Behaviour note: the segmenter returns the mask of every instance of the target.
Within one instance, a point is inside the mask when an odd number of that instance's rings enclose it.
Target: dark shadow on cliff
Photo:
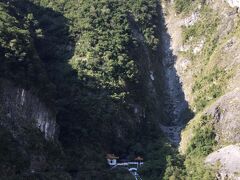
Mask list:
[[[103,154],[101,144],[105,138],[107,143],[112,140],[111,131],[103,131],[103,121],[101,117],[94,117],[94,110],[99,111],[98,107],[99,107],[103,104],[99,98],[101,93],[103,98],[105,98],[105,96],[102,89],[90,89],[85,86],[84,82],[78,79],[78,74],[69,63],[75,51],[75,40],[71,35],[69,31],[69,20],[65,18],[63,14],[55,11],[53,9],[40,7],[30,3],[33,10],[31,13],[36,17],[43,32],[43,38],[36,39],[34,43],[38,54],[40,58],[44,63],[50,80],[55,86],[55,93],[53,97],[55,102],[54,105],[56,112],[58,127],[58,138],[63,148],[65,155],[65,164],[57,171],[61,171],[63,170],[69,172],[73,175],[78,171],[82,175],[78,178],[91,177],[95,177],[95,174],[100,174],[105,164],[105,160],[102,156]],[[92,163],[98,161],[99,165],[95,164],[91,165]],[[26,5],[26,10],[28,9]]]
[[[37,6],[33,13],[37,18],[39,22],[39,26],[43,31],[44,38],[35,41],[36,49],[40,58],[44,63],[49,77],[56,87],[55,96],[55,104],[57,115],[57,122],[59,126],[59,138],[66,156],[66,170],[73,174],[77,178],[96,178],[101,176],[101,179],[107,180],[110,173],[103,170],[108,169],[105,158],[105,153],[110,152],[119,152],[120,155],[128,150],[129,144],[133,144],[135,133],[130,132],[134,130],[135,126],[130,127],[129,123],[126,116],[122,114],[121,103],[115,102],[111,99],[111,92],[107,89],[102,87],[98,81],[92,77],[85,76],[86,81],[78,79],[78,74],[69,63],[75,51],[76,38],[72,37],[69,31],[69,21],[60,13],[47,8],[40,11]],[[117,132],[120,128],[125,134],[120,137]],[[132,139],[127,142],[127,138]],[[93,85],[88,85],[93,82]]]
[[[172,38],[168,31],[164,17],[163,11],[160,2],[158,8],[159,17],[161,17],[158,23],[159,27],[158,31],[160,40],[159,51],[161,62],[161,68],[163,69],[162,74],[164,84],[162,88],[163,100],[163,109],[164,113],[162,124],[167,127],[181,127],[182,130],[189,120],[193,118],[194,114],[189,107],[188,103],[185,98],[185,96],[179,76],[175,67],[176,62],[178,57],[174,54],[172,49],[171,42]],[[180,141],[180,136],[179,139]]]
[[[158,126],[152,127],[157,123],[153,124],[150,120],[152,117],[145,118],[145,114],[143,113],[141,129],[134,124],[129,122],[128,116],[124,116],[124,113],[130,113],[130,111],[121,111],[120,104],[114,103],[110,98],[110,94],[105,89],[100,86],[97,88],[86,86],[85,82],[78,79],[78,74],[72,67],[69,62],[75,50],[75,43],[69,32],[69,22],[62,14],[51,9],[38,6],[27,1],[14,1],[20,5],[25,13],[32,13],[39,23],[38,27],[43,30],[43,38],[35,39],[34,43],[36,48],[37,53],[43,63],[50,81],[55,85],[55,93],[51,98],[55,99],[55,104],[57,115],[57,121],[59,125],[59,138],[67,155],[67,170],[76,173],[80,170],[79,177],[93,175],[96,179],[102,172],[106,165],[104,153],[113,151],[119,153],[120,155],[124,153],[128,154],[133,152],[140,153],[145,150],[145,155],[149,154],[147,147],[144,146],[152,143],[152,149],[156,149],[153,141],[158,138],[159,132],[152,132],[159,130]],[[148,54],[144,54],[142,58],[142,53],[135,54],[145,48],[142,43],[140,50],[132,52],[134,59],[138,60],[139,56],[144,61]],[[166,163],[165,157],[159,156],[161,159],[159,168],[163,168]],[[134,98],[149,98],[146,94],[142,95],[140,89],[138,89],[139,96]],[[147,67],[142,77],[146,76],[149,79],[150,74]],[[153,106],[152,104],[145,109],[150,114]],[[158,91],[160,91],[159,97],[166,87],[159,87]],[[161,144],[164,140],[155,143],[161,148],[165,146]],[[118,112],[113,111],[113,106],[117,106]],[[144,86],[148,80],[147,80],[142,83],[141,90]],[[129,145],[135,145],[131,150]],[[164,103],[160,106],[163,110]],[[166,40],[170,43],[170,37]],[[161,77],[160,71],[157,76]],[[150,95],[152,90],[148,90]],[[60,171],[62,167],[56,169]],[[160,56],[157,60],[161,60]],[[97,80],[93,80],[97,84]],[[129,125],[133,125],[130,129]],[[164,68],[160,67],[153,67],[156,68]],[[162,117],[162,122],[165,120]],[[40,72],[34,72],[37,74]],[[176,81],[179,83],[179,79]]]
[[[109,114],[114,113],[109,110],[113,104],[105,90],[99,86],[97,80],[93,80],[98,86],[89,88],[84,81],[80,80],[77,73],[69,63],[75,51],[75,39],[69,29],[69,20],[61,13],[52,9],[38,5],[27,0],[20,1],[16,0],[8,1],[7,7],[10,14],[21,22],[24,27],[29,32],[31,48],[28,52],[29,54],[28,59],[21,64],[16,57],[10,67],[6,69],[7,74],[4,77],[11,73],[14,77],[6,77],[19,86],[34,92],[48,107],[56,113],[58,127],[56,137],[59,141],[51,142],[47,142],[41,137],[46,144],[44,151],[38,149],[38,153],[49,153],[53,159],[48,160],[50,165],[39,170],[38,174],[49,172],[53,172],[57,174],[64,172],[80,172],[80,178],[88,178],[102,176],[107,177],[109,173],[103,171],[108,167],[104,156],[106,152],[110,152],[111,144],[125,144],[123,139],[117,138],[114,130],[113,125],[117,118],[116,112],[114,120]],[[41,135],[41,132],[37,130],[25,139],[27,143],[29,138],[34,137],[37,133]],[[33,140],[34,144],[41,146],[40,140]],[[110,113],[105,117],[97,115]],[[16,79],[16,71],[20,74]],[[56,143],[57,150],[52,147]],[[29,169],[29,165],[23,168]],[[26,48],[27,44],[21,45]],[[30,158],[32,153],[28,153]],[[23,172],[18,172],[19,176]],[[30,124],[27,128],[31,129]],[[60,141],[61,146],[58,146]],[[0,55],[5,54],[1,52]]]
[[[15,52],[20,51],[25,55],[20,60],[20,57],[9,58],[1,57],[1,64],[5,66],[4,72],[1,72],[1,76],[11,81],[18,87],[20,87],[34,94],[46,104],[50,110],[54,111],[58,111],[56,108],[58,97],[59,82],[64,83],[66,74],[74,74],[72,68],[68,65],[67,60],[73,55],[74,49],[74,45],[70,50],[68,46],[71,42],[68,25],[68,21],[61,13],[57,12],[52,9],[40,6],[27,0],[13,0],[0,2],[4,8],[0,10],[10,16],[9,21],[13,21],[13,26],[9,26],[12,22],[4,24],[7,30],[0,35],[8,39],[16,41],[21,49],[14,49]],[[7,175],[10,170],[9,179],[24,179],[23,177],[35,179],[35,174],[30,171],[36,171],[40,178],[47,171],[57,175],[63,174],[64,158],[63,152],[58,141],[53,142],[44,140],[44,136],[36,126],[35,121],[29,118],[30,123],[23,124],[21,121],[27,118],[19,112],[19,117],[18,122],[22,128],[22,132],[15,128],[9,128],[13,136],[15,147],[10,146],[11,150],[7,151],[9,147],[5,147],[6,152],[11,157],[13,151],[14,156],[10,158],[13,169],[9,164],[4,167],[5,159],[1,159],[1,168],[5,169]],[[23,158],[18,155],[18,151],[24,155],[24,161],[20,159]],[[9,51],[1,47],[4,51],[0,53],[0,56]],[[44,127],[48,130],[51,125]],[[7,135],[5,138],[10,141]],[[17,154],[18,158],[13,159]],[[49,117],[39,117],[44,119]],[[17,167],[20,163],[21,167]],[[9,109],[11,108],[9,104]],[[6,174],[1,174],[3,176]]]

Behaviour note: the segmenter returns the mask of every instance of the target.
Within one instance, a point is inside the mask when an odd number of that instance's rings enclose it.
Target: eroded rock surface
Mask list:
[[[229,146],[222,148],[214,152],[207,156],[205,163],[210,164],[214,166],[220,166],[220,168],[218,171],[218,173],[217,178],[222,180],[227,179],[239,180],[240,178],[240,146],[238,145],[229,145]]]
[[[220,98],[208,109],[207,113],[211,115],[213,118],[213,122],[216,133],[216,140],[220,143],[222,144],[227,143],[239,143],[240,141],[240,110],[239,112],[240,106],[240,89],[236,87],[236,89],[226,94]]]
[[[39,129],[44,135],[45,139],[54,139],[55,135],[56,127],[56,123],[55,116],[54,112],[47,107],[40,99],[31,93],[31,92],[19,87],[17,87],[8,81],[4,81],[0,86],[1,92],[0,100],[1,104],[1,113],[5,116],[0,123],[5,127],[9,129],[15,136],[20,133],[24,127],[34,127]]]

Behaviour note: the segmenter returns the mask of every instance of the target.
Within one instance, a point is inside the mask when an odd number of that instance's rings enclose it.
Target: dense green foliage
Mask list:
[[[137,155],[146,156],[147,164],[143,172],[144,177],[154,179],[164,175],[167,162],[176,164],[164,156],[173,157],[175,153],[161,136],[158,124],[152,115],[150,98],[144,92],[143,68],[139,58],[145,58],[143,53],[136,55],[136,51],[143,43],[150,52],[155,53],[159,45],[159,39],[157,35],[159,12],[159,2],[155,0],[122,1],[108,0],[25,0],[21,1],[15,0],[10,0],[0,4],[0,59],[1,78],[7,79],[33,92],[57,112],[57,120],[60,127],[60,141],[63,147],[63,155],[60,147],[51,143],[47,144],[38,134],[30,129],[25,132],[26,136],[27,147],[23,147],[31,154],[45,152],[49,163],[48,172],[41,172],[32,178],[54,179],[69,178],[65,173],[54,174],[55,169],[60,170],[55,165],[63,166],[65,172],[79,172],[83,179],[95,178],[108,179],[122,179],[124,173],[118,172],[109,172],[105,158],[106,153],[113,152],[123,157],[133,158]],[[135,116],[131,105],[135,103],[141,104],[146,110],[146,115],[140,118]],[[141,37],[141,43],[136,35],[136,31]],[[127,172],[125,179],[130,178]],[[20,175],[15,178],[25,177]]]
[[[29,161],[19,149],[14,150],[13,147],[21,146],[30,154],[38,155],[44,152],[48,162],[47,172],[41,172],[26,178],[38,179],[70,179],[69,175],[65,172],[79,172],[82,179],[132,179],[128,172],[124,170],[109,171],[105,158],[105,153],[115,153],[124,158],[134,159],[138,154],[145,158],[145,163],[140,173],[144,179],[154,180],[159,178],[168,179],[179,179],[207,177],[211,178],[211,172],[206,172],[202,164],[203,157],[212,150],[214,143],[212,129],[203,123],[203,129],[199,128],[190,144],[185,161],[172,146],[168,144],[160,132],[159,123],[153,115],[152,105],[153,101],[146,92],[145,71],[149,71],[141,61],[148,58],[143,52],[139,52],[141,45],[153,55],[157,53],[160,40],[157,34],[159,29],[160,9],[158,0],[124,0],[120,1],[112,0],[39,0],[10,0],[4,3],[0,2],[0,64],[1,78],[7,79],[33,92],[56,111],[60,132],[59,137],[63,150],[57,142],[46,142],[39,132],[34,129],[26,129],[24,138],[26,145],[17,145],[10,132],[3,130],[0,134],[3,146],[0,146],[0,151],[4,152],[7,148],[11,156],[0,156],[0,160],[7,163],[11,173],[14,178],[25,178],[22,174],[29,166]],[[218,70],[210,75],[199,79],[192,90],[200,92],[197,98],[197,109],[202,109],[208,101],[220,95],[221,91],[217,91],[221,84],[214,84],[208,91],[202,84],[214,82],[222,78],[223,71]],[[214,31],[217,25],[217,18],[214,24],[201,23],[184,30],[184,36],[186,43],[193,36],[202,36]],[[190,1],[177,0],[176,5],[178,13],[188,11],[187,5]],[[142,105],[144,114],[138,117],[134,112],[134,104]],[[210,50],[206,48],[205,55],[213,52],[215,40],[209,40]],[[201,96],[205,92],[211,93],[211,99]],[[5,168],[0,166],[0,172]],[[15,166],[13,158],[17,160]],[[195,175],[190,173],[196,171]],[[182,167],[184,162],[186,167]]]
[[[214,179],[214,173],[209,167],[208,169],[204,163],[204,161],[205,157],[212,152],[213,152],[214,149],[213,149],[216,144],[215,138],[215,134],[213,130],[213,128],[210,122],[211,117],[207,116],[202,116],[201,118],[201,122],[195,131],[194,137],[192,138],[187,150],[186,158],[185,163],[186,168],[187,176],[190,179],[203,179],[207,180]]]
[[[105,88],[113,90],[113,94],[112,97],[117,99],[125,97],[129,92],[125,91],[126,83],[137,81],[137,76],[139,69],[138,70],[136,59],[133,59],[133,55],[129,53],[130,49],[138,45],[131,32],[130,26],[132,26],[131,21],[136,21],[139,25],[148,45],[154,49],[158,43],[158,40],[155,36],[156,24],[155,26],[151,23],[154,16],[157,16],[157,3],[154,1],[140,1],[136,2],[120,1],[94,1],[90,3],[87,1],[82,1],[77,8],[80,13],[77,17],[74,17],[73,31],[74,35],[80,31],[81,34],[76,46],[74,55],[71,61],[71,65],[78,71],[78,78],[86,82],[88,86]],[[67,16],[71,16],[68,13]]]
[[[160,178],[158,177],[161,177],[165,180],[171,179],[171,177],[175,177],[177,178],[184,177],[184,173],[185,173],[183,165],[183,159],[178,153],[177,149],[174,148],[167,143],[164,143],[165,139],[160,139],[156,142],[153,142],[148,144],[146,156],[147,160],[142,168],[140,173],[142,174],[143,178],[144,179],[155,180]]]
[[[78,45],[75,50],[75,56],[71,63],[78,72],[78,77],[82,80],[87,81],[88,85],[94,87],[99,86],[105,88],[124,88],[126,81],[133,80],[137,71],[133,61],[126,52],[127,46],[129,44],[130,36],[127,19],[127,15],[120,2],[111,2],[97,1],[90,4],[83,1],[80,5],[80,19],[79,25],[83,21],[85,22],[84,27],[78,27],[83,29],[81,32],[81,37],[78,42]]]
[[[16,173],[16,171],[23,172],[27,167],[29,165],[28,162],[24,156],[21,152],[20,148],[17,145],[17,143],[12,136],[10,132],[6,131],[5,129],[1,127],[0,130],[0,138],[1,142],[0,149],[0,163],[1,161],[0,170],[1,176],[8,176]]]
[[[230,77],[224,70],[214,69],[214,71],[204,76],[197,79],[192,89],[192,90],[195,95],[195,100],[194,98],[196,111],[200,111],[204,109],[207,105],[210,102],[221,96],[223,94],[226,80]]]
[[[213,127],[211,123],[211,117],[204,115],[200,117],[200,118],[197,124],[194,124],[193,128],[192,137],[190,141],[187,145],[187,149],[185,154],[181,158],[181,156],[175,154],[174,158],[168,156],[167,163],[167,167],[165,172],[164,179],[168,179],[175,180],[179,179],[184,180],[190,180],[194,179],[199,180],[211,180],[215,179],[215,169],[212,167],[208,167],[204,162],[207,155],[214,151],[217,144]]]
[[[38,91],[42,93],[42,97],[51,98],[54,89],[54,85],[48,80],[44,65],[39,58],[35,50],[34,45],[34,40],[41,39],[42,37],[42,31],[38,27],[38,21],[35,20],[32,13],[30,11],[29,13],[25,11],[25,7],[19,3],[19,6],[0,2],[0,11],[1,15],[0,24],[0,40],[1,44],[0,51],[1,60],[0,63],[1,77],[7,78],[20,83],[23,87],[29,88],[33,86],[37,87]]]

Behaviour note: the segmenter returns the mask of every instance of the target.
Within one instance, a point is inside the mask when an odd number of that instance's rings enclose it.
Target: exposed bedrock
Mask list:
[[[161,10],[162,18],[160,21],[160,30],[161,48],[159,53],[162,59],[163,79],[163,105],[164,117],[166,124],[161,126],[161,128],[173,144],[179,144],[180,140],[180,134],[182,129],[187,121],[192,117],[192,113],[189,108],[188,103],[185,98],[185,95],[182,87],[182,83],[180,79],[179,74],[176,68],[176,62],[179,60],[175,52],[176,51],[174,43],[175,43],[171,33],[169,31],[168,26],[165,20],[166,17],[163,12],[165,10]]]
[[[24,127],[29,127],[38,128],[43,134],[46,140],[52,140],[55,138],[56,126],[55,113],[48,107],[36,96],[29,91],[23,88],[15,86],[14,84],[8,81],[3,81],[1,84],[0,89],[2,92],[0,93],[1,109],[1,113],[4,118],[1,118],[1,125],[10,130],[14,136],[21,134]]]

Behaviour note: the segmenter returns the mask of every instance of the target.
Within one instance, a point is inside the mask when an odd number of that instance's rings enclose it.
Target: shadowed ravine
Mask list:
[[[175,64],[178,58],[173,52],[172,45],[172,39],[168,31],[165,20],[164,15],[162,8],[160,10],[161,15],[160,24],[160,35],[161,43],[160,41],[161,46],[160,53],[162,59],[163,79],[164,83],[163,98],[164,104],[163,108],[164,115],[167,119],[168,125],[160,125],[162,130],[173,144],[178,145],[180,141],[181,131],[192,116],[193,114],[189,108],[188,103],[185,99],[185,95],[183,91],[180,79],[176,69]]]

